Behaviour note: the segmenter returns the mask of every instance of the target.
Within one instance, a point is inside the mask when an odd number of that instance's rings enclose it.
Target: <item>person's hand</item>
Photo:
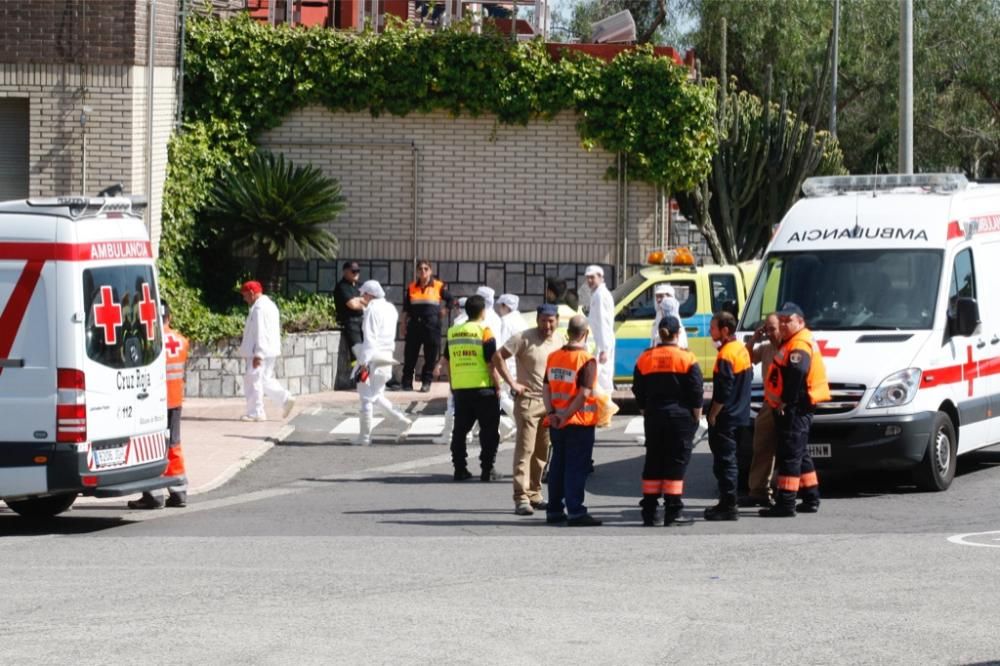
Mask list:
[[[714,427],[716,422],[716,416],[710,413],[707,417],[707,422],[710,427]]]
[[[515,396],[519,396],[523,394],[527,389],[527,387],[515,381],[510,387]]]
[[[560,412],[554,412],[548,415],[549,427],[558,429],[561,425],[561,421]]]
[[[436,380],[438,379],[441,373],[442,367],[440,364],[436,364],[432,372],[432,378]]]
[[[262,359],[259,357],[255,356],[252,360],[252,367],[255,369],[260,367],[262,363]]]
[[[607,361],[607,354],[605,351],[601,351],[600,353],[599,351],[598,362],[601,364],[605,364]]]

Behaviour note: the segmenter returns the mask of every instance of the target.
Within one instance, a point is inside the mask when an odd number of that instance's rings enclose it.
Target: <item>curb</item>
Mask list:
[[[198,495],[208,493],[221,487],[243,470],[260,458],[274,447],[276,443],[280,443],[294,432],[294,427],[285,424],[274,436],[269,438],[247,453],[221,473],[213,480],[198,488],[189,490],[189,495]]]

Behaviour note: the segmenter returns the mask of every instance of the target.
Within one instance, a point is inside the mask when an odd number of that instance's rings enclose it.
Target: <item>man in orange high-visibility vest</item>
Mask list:
[[[167,356],[166,371],[168,422],[170,437],[167,454],[168,464],[163,476],[173,478],[175,482],[168,487],[168,496],[165,506],[178,508],[186,506],[187,496],[187,480],[180,435],[181,411],[184,394],[184,373],[189,350],[189,342],[186,337],[170,327],[171,316],[169,308],[165,301],[161,301],[164,347]],[[158,509],[164,506],[161,491],[144,492],[140,499],[127,502],[130,509]]]
[[[778,312],[783,345],[776,355],[764,383],[766,401],[774,410],[776,430],[778,434],[776,458],[778,495],[775,506],[759,510],[760,515],[767,517],[793,517],[798,513],[814,513],[818,511],[820,500],[818,477],[807,444],[816,404],[830,400],[830,392],[822,356],[810,330],[806,326],[802,309],[794,303],[785,303]],[[801,496],[802,502],[796,507],[796,495]]]
[[[546,409],[552,447],[548,477],[549,497],[546,522],[552,524],[564,522],[571,526],[599,526],[602,522],[589,514],[584,503],[586,480],[590,470],[597,419],[597,402],[593,394],[598,372],[597,361],[587,350],[586,343],[589,331],[587,320],[583,315],[575,315],[570,320],[567,330],[568,344],[548,356],[543,383],[543,401]]]

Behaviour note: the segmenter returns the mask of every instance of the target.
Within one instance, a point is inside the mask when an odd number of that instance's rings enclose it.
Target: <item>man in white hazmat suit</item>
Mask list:
[[[499,350],[512,336],[521,332],[527,328],[521,315],[518,311],[519,297],[513,294],[503,294],[497,301],[498,313],[500,317],[500,331],[497,337],[497,345]],[[516,425],[513,420],[514,412],[514,401],[510,391],[510,386],[501,391],[500,404],[501,408],[506,416],[501,418],[501,441],[510,437],[516,432]],[[511,358],[505,361],[512,377],[516,376],[515,360]]]
[[[676,298],[674,287],[668,283],[661,283],[656,285],[654,289],[655,307],[655,318],[652,328],[650,347],[656,347],[660,342],[658,326],[661,320],[667,316],[672,316],[681,321],[679,310],[679,303]],[[682,349],[688,349],[687,334],[682,324],[677,340],[677,346]]]
[[[358,362],[355,370],[359,373],[357,387],[361,403],[360,426],[359,436],[352,443],[356,445],[367,445],[371,443],[374,406],[378,405],[388,416],[402,424],[404,428],[395,441],[404,441],[408,435],[413,423],[405,414],[396,408],[384,394],[386,384],[392,376],[392,366],[397,363],[393,358],[398,319],[395,307],[385,299],[385,292],[376,280],[367,280],[360,288],[361,298],[365,305],[362,323],[363,341],[354,348]]]
[[[498,349],[506,341],[503,337],[503,323],[500,316],[494,308],[495,302],[495,290],[485,285],[477,288],[476,294],[484,298],[486,305],[484,316],[484,323],[496,337]],[[516,427],[512,417],[513,413],[513,401],[506,390],[501,390],[500,406],[504,413],[500,419],[500,428],[499,433],[501,441],[505,440],[513,436]]]
[[[247,281],[242,285],[241,296],[250,307],[246,321],[239,353],[247,360],[244,378],[244,389],[246,400],[246,412],[240,419],[248,421],[262,421],[266,419],[263,402],[265,396],[282,406],[282,415],[285,419],[294,407],[295,399],[274,377],[274,369],[277,358],[281,355],[281,340],[280,315],[277,306],[269,297],[264,295],[262,285],[257,281]]]
[[[609,396],[613,391],[615,343],[614,322],[614,300],[604,281],[604,271],[599,265],[589,265],[585,271],[586,282],[591,292],[590,307],[588,317],[589,328],[595,345],[598,368],[597,387]]]

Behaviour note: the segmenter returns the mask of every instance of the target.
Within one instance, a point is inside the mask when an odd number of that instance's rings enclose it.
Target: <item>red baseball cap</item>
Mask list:
[[[241,292],[249,292],[253,293],[262,294],[263,290],[261,283],[257,281],[248,281],[244,282],[241,288]]]

